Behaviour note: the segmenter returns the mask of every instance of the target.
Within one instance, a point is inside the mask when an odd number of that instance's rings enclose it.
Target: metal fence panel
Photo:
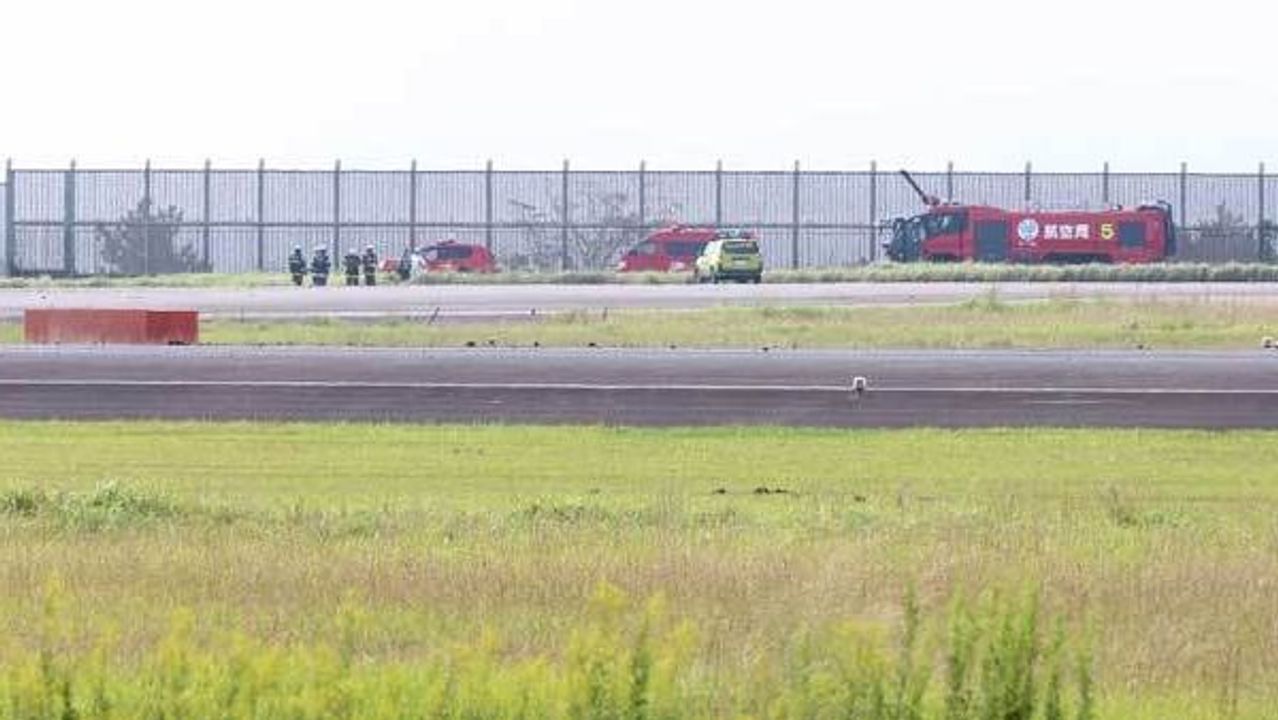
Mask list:
[[[179,209],[183,220],[173,244],[202,258],[215,271],[278,270],[292,245],[344,249],[372,244],[382,256],[398,256],[407,246],[445,239],[490,245],[502,266],[514,269],[605,268],[652,229],[670,224],[751,228],[759,232],[769,267],[848,265],[876,260],[886,220],[926,210],[915,191],[895,172],[802,172],[795,172],[684,171],[336,171],[182,169],[78,170],[66,169],[15,169],[13,176],[14,217],[1,219],[14,230],[14,268],[20,272],[97,273],[112,270],[94,225],[116,223],[136,208],[148,191],[157,209]],[[1136,205],[1160,199],[1173,203],[1182,238],[1179,260],[1250,261],[1263,255],[1257,224],[1278,206],[1278,182],[1261,180],[1258,174],[946,172],[913,175],[925,193],[944,199],[1016,209],[1099,209],[1107,204]]]
[[[876,255],[877,249],[872,246],[876,241],[876,231],[868,226],[854,228],[826,228],[804,229],[800,230],[800,244],[803,266],[812,267],[834,267],[866,264]]]
[[[1188,223],[1192,226],[1211,224],[1256,225],[1259,209],[1259,180],[1257,175],[1210,175],[1188,174],[1186,178],[1188,199],[1187,212]]]
[[[729,172],[722,175],[722,221],[724,225],[749,227],[788,225],[793,224],[794,197],[794,174],[789,172],[754,173],[740,172]]]
[[[493,175],[493,220],[500,225],[526,225],[557,226],[561,224],[563,191],[563,175],[558,172],[501,172]]]
[[[387,172],[346,171],[341,174],[341,214],[343,223],[407,223],[409,219],[409,201],[411,186],[410,172]]]
[[[766,268],[771,269],[791,268],[792,232],[790,228],[764,228],[756,231],[763,260]]]
[[[821,225],[868,225],[872,223],[870,211],[870,186],[872,181],[870,173],[848,173],[821,172],[804,174],[801,183],[800,203],[801,223]],[[876,183],[882,183],[883,176],[880,172],[872,180]]]
[[[687,225],[709,225],[715,222],[715,172],[673,172],[661,171],[646,173],[646,197],[648,208],[648,221],[650,225],[682,224]]]
[[[330,172],[266,170],[263,176],[263,212],[265,223],[298,223],[331,224],[334,219],[334,174]]]
[[[528,226],[521,228],[498,228],[493,230],[493,248],[498,266],[505,270],[520,271],[558,270],[560,240],[558,236],[545,228],[536,226]],[[464,242],[467,238],[467,231],[459,229],[455,231],[456,240]],[[481,231],[470,235],[471,242],[483,242],[483,235]]]
[[[258,177],[255,171],[231,170],[215,170],[210,172],[210,204],[209,221],[217,223],[247,223],[257,221],[257,206],[256,202]]]
[[[247,227],[222,227],[210,228],[209,260],[212,267],[218,272],[237,273],[248,272],[256,269],[256,229]],[[282,259],[266,256],[265,265],[268,271],[282,271],[286,267]]]
[[[417,172],[416,205],[416,220],[419,225],[431,225],[441,223],[461,225],[481,225],[486,221],[485,173],[477,171],[443,172]]]
[[[0,274],[8,275],[9,271],[7,259],[8,257],[8,230],[7,203],[2,200],[7,196],[7,187],[6,183],[0,183]]]
[[[172,207],[180,211],[184,222],[189,223],[196,223],[204,221],[204,175],[202,171],[177,170],[152,171],[151,178],[151,192],[155,207],[160,210]]]
[[[1105,176],[1099,173],[1081,174],[1054,173],[1033,175],[1031,179],[1031,206],[1043,210],[1064,210],[1077,209],[1100,210],[1106,206]]]
[[[915,215],[925,211],[925,207],[916,193],[897,172],[880,174],[876,188],[877,203],[876,214],[879,222],[883,222],[892,218]],[[916,173],[912,175],[924,192],[942,199],[946,198],[947,178],[946,173]],[[956,197],[966,199],[960,191]]]
[[[1175,216],[1179,220],[1183,209],[1179,207],[1180,175],[1175,173],[1151,174],[1134,174],[1125,173],[1110,175],[1112,202],[1129,207],[1160,200],[1172,203]]]
[[[574,172],[569,175],[570,218],[574,225],[602,226],[623,228],[640,225],[639,186],[639,173],[617,172]]]
[[[75,217],[78,221],[110,224],[125,218],[130,211],[136,211],[144,195],[144,173],[136,171],[108,171],[84,170],[75,172]]]
[[[64,183],[65,170],[23,170],[15,172],[14,184],[15,198],[15,221],[61,221],[63,217]]]
[[[19,227],[14,257],[14,264],[18,272],[54,272],[64,268],[62,228],[54,226]]]
[[[333,265],[332,273],[340,273],[340,253],[345,251],[344,246],[336,256],[332,256],[332,229],[317,227],[269,227],[263,230],[263,270],[270,272],[285,272],[287,268],[287,257],[294,247],[301,247],[305,256],[309,259],[314,248],[322,246],[329,249]],[[247,233],[243,265],[244,270],[256,270],[256,230]]]
[[[958,201],[969,204],[999,207],[1010,209],[1027,209],[1032,206],[1033,192],[1033,183],[1031,178],[1030,198],[1027,200],[1025,187],[1026,181],[1024,173],[965,173],[955,173],[954,180],[954,198]]]
[[[1211,262],[1250,261],[1258,259],[1260,253],[1256,231],[1259,222],[1260,196],[1259,176],[1186,174],[1185,181],[1187,204],[1186,215],[1187,223],[1178,254],[1180,259]]]

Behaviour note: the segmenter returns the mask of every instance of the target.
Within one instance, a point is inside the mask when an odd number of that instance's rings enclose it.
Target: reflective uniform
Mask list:
[[[376,251],[371,245],[365,248],[362,258],[362,266],[364,277],[365,286],[374,286],[376,283],[376,276],[378,264],[378,257]]]
[[[343,267],[347,286],[358,286],[361,266],[361,258],[353,248],[343,257]]]
[[[288,267],[293,283],[297,286],[302,286],[307,270],[307,263],[300,247],[295,247],[289,256],[288,261]]]
[[[321,248],[317,248],[312,256],[311,265],[311,273],[313,286],[325,286],[331,269],[331,262],[325,249]]]

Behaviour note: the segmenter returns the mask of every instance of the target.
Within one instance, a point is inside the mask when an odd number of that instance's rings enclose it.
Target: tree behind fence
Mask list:
[[[445,239],[486,245],[504,268],[521,270],[604,269],[653,229],[673,224],[746,228],[758,232],[769,267],[843,266],[879,261],[886,220],[923,211],[917,197],[896,173],[876,170],[845,172],[780,171],[651,171],[643,165],[632,171],[577,171],[567,166],[551,171],[459,170],[362,171],[335,167],[326,171],[274,169],[260,163],[255,169],[152,169],[149,164],[140,169],[7,169],[0,218],[4,227],[4,268],[12,274],[125,274],[194,271],[279,271],[292,247],[328,246],[336,254],[371,244],[383,255],[397,256],[407,248]],[[1253,261],[1267,256],[1274,228],[1266,213],[1278,197],[1263,173],[1192,174],[1183,166],[1175,173],[1064,173],[947,171],[914,175],[929,193],[967,203],[1018,209],[1101,208],[1112,204],[1133,205],[1159,199],[1172,202],[1182,233],[1180,260]]]

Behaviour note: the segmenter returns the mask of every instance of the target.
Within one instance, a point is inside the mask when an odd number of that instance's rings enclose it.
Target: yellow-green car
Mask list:
[[[702,283],[732,280],[757,283],[761,282],[763,262],[757,240],[748,235],[740,235],[715,239],[707,244],[695,262],[693,274],[696,281]]]

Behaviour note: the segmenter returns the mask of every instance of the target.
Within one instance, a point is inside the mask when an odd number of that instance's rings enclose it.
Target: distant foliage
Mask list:
[[[128,276],[210,271],[209,266],[200,260],[198,251],[189,244],[179,244],[178,240],[184,213],[174,205],[157,209],[150,198],[144,197],[137,206],[113,225],[99,224],[94,228],[96,244],[100,249],[102,261],[108,274]]]
[[[1203,220],[1187,228],[1179,255],[1186,259],[1209,258],[1240,258],[1255,257],[1262,262],[1269,262],[1273,260],[1272,245],[1275,227],[1271,221],[1265,221],[1258,230],[1264,234],[1265,242],[1262,246],[1258,241],[1257,228],[1240,214],[1232,211],[1223,203],[1216,206],[1214,216]]]
[[[520,210],[523,222],[527,223],[520,252],[511,256],[504,265],[510,270],[543,272],[561,270],[581,272],[608,269],[618,260],[622,251],[642,241],[647,232],[641,225],[639,213],[627,207],[632,203],[624,192],[586,193],[584,199],[577,199],[569,209],[570,220],[577,223],[589,218],[590,227],[569,227],[566,231],[567,268],[563,268],[565,245],[562,198],[557,197],[546,207],[517,201],[512,203]]]

